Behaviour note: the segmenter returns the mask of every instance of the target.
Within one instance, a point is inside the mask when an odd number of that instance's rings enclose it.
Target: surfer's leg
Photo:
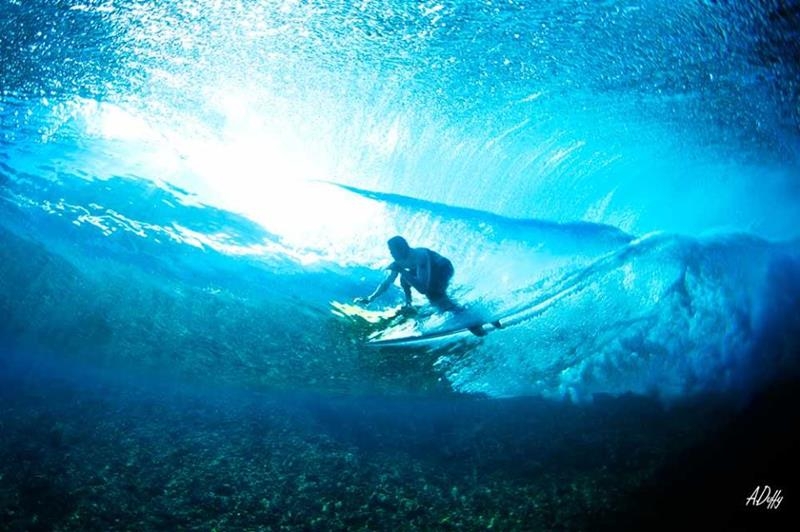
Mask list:
[[[445,294],[433,294],[428,296],[429,303],[440,312],[457,312],[464,309]]]
[[[452,266],[448,262],[449,268],[436,270],[431,275],[429,291],[427,296],[430,303],[441,312],[458,312],[465,309],[459,305],[447,295],[447,291],[451,277],[452,279],[453,271]]]

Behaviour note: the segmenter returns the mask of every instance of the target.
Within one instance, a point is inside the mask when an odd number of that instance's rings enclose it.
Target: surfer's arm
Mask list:
[[[390,267],[385,278],[375,290],[372,294],[364,298],[358,298],[357,302],[368,304],[370,303],[386,291],[395,281],[400,271]]]
[[[410,306],[412,304],[412,300],[411,285],[407,283],[401,283],[401,285],[403,289],[405,297],[406,306]]]

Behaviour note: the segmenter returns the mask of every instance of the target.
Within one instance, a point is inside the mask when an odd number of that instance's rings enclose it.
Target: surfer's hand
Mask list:
[[[364,305],[368,305],[372,301],[370,297],[369,296],[365,297],[358,297],[353,300],[357,304]]]

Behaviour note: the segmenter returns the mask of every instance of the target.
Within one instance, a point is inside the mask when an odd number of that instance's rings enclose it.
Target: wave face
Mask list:
[[[636,393],[678,398],[709,392],[746,392],[797,371],[800,298],[800,155],[797,5],[784,2],[717,3],[607,2],[412,3],[163,1],[155,2],[33,2],[3,2],[0,20],[0,274],[0,338],[5,346],[130,370],[152,370],[257,387],[377,393],[454,391],[502,396],[536,395],[583,400],[597,393]],[[362,347],[362,333],[331,315],[327,303],[368,293],[380,279],[387,238],[397,233],[448,256],[455,263],[454,297],[495,309],[528,307],[522,323],[488,336],[427,351],[377,353]]]
[[[382,223],[403,233],[452,244],[440,248],[458,264],[452,291],[459,300],[492,309],[525,308],[517,324],[480,340],[472,339],[426,351],[388,350],[378,353],[363,344],[367,333],[335,318],[327,308],[330,300],[348,300],[373,288],[381,274],[364,265],[382,245],[378,236],[326,242],[326,246],[298,249],[242,217],[208,207],[182,204],[185,193],[126,178],[92,181],[61,176],[59,184],[44,186],[24,176],[7,176],[4,196],[3,303],[9,317],[1,327],[6,343],[122,368],[170,371],[242,385],[370,393],[435,390],[442,375],[455,391],[502,396],[538,395],[582,401],[597,393],[642,393],[675,399],[707,392],[747,392],[797,369],[796,337],[800,291],[800,253],[797,242],[773,243],[745,234],[698,238],[660,233],[636,239],[613,228],[583,223],[565,225],[503,218],[479,212],[319,184],[319,194],[329,198],[342,194],[359,208],[349,214],[366,227],[377,209]],[[146,205],[131,203],[130,198],[149,198]],[[398,370],[404,377],[387,384]]]

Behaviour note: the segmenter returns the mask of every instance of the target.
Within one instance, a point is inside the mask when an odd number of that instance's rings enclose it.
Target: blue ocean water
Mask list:
[[[673,496],[649,492],[674,470],[697,465],[681,453],[714,447],[720,434],[737,434],[744,415],[762,421],[763,445],[791,446],[772,419],[800,368],[800,8],[796,2],[521,1],[363,2],[168,0],[154,1],[0,0],[0,340],[3,389],[0,523],[11,529],[582,529],[609,526]],[[389,259],[385,241],[396,234],[442,253],[456,265],[451,291],[458,300],[499,315],[511,308],[529,309],[518,323],[489,335],[411,349],[366,347],[366,330],[332,314],[329,303],[366,295],[376,286]],[[720,455],[747,465],[739,478],[705,469],[707,484],[728,486],[715,513],[739,517],[752,482],[789,482],[776,463],[760,464],[746,445]],[[402,296],[396,289],[373,306],[393,306]]]

